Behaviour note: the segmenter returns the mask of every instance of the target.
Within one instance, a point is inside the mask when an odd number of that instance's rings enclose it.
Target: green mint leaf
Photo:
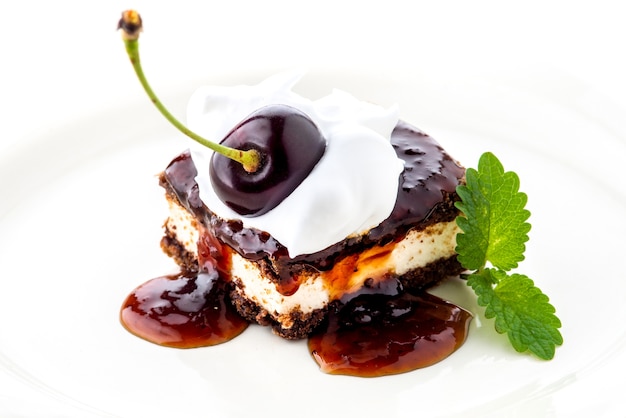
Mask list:
[[[519,352],[529,351],[542,359],[548,360],[554,357],[556,346],[563,344],[563,339],[558,329],[562,326],[560,321],[555,315],[555,309],[549,302],[549,298],[536,287],[531,279],[523,275],[517,274],[507,275],[505,272],[493,269],[487,269],[468,275],[468,283],[478,296],[479,305],[486,307],[485,314],[487,318],[495,318],[495,328],[498,333],[506,333],[514,349]]]
[[[529,351],[540,358],[548,360],[554,357],[556,347],[564,342],[559,330],[561,322],[555,315],[555,308],[549,303],[549,299],[526,275],[506,273],[524,259],[525,243],[528,239],[530,224],[526,222],[530,214],[524,207],[528,197],[519,191],[519,178],[514,172],[505,172],[499,160],[491,152],[481,155],[477,169],[466,169],[466,185],[458,186],[456,191],[462,200],[455,205],[463,213],[455,219],[462,232],[457,234],[457,252],[459,262],[467,269],[474,272],[464,276],[478,297],[478,305],[485,307],[486,318],[495,318],[495,328],[498,333],[506,334],[515,350],[519,352]],[[494,267],[488,269],[488,262]]]
[[[463,212],[464,216],[457,217],[457,223],[463,233],[457,235],[457,247],[458,259],[464,267],[470,270],[477,270],[483,268],[487,262],[500,269],[508,271],[518,266],[518,263],[524,259],[525,243],[528,239],[530,224],[526,222],[531,214],[524,207],[527,201],[526,194],[519,192],[520,180],[514,172],[505,172],[501,163],[492,153],[484,153],[480,158],[477,170],[469,168],[466,172],[466,185],[458,186],[457,191],[462,200],[455,205]]]

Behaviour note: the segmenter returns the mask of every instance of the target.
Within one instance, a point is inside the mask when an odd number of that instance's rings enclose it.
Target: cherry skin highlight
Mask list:
[[[232,130],[220,143],[226,146],[244,151],[254,149],[262,155],[260,167],[254,172],[247,172],[240,163],[216,153],[212,157],[210,168],[210,176],[215,193],[225,204],[242,216],[259,216],[274,208],[295,190],[309,174],[324,154],[326,146],[326,141],[315,123],[303,112],[286,105],[268,105],[254,112]]]

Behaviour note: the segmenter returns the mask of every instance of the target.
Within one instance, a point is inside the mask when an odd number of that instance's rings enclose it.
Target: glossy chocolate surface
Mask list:
[[[330,374],[340,374],[364,377],[375,377],[402,373],[435,364],[456,351],[465,341],[472,316],[469,312],[440,298],[424,292],[414,294],[403,290],[401,285],[396,279],[389,279],[379,284],[382,288],[365,287],[347,301],[335,301],[325,321],[308,339],[309,352],[323,371]]]
[[[191,348],[216,345],[226,342],[237,336],[247,328],[248,322],[239,316],[230,301],[227,288],[228,282],[221,280],[216,272],[213,270],[200,273],[182,272],[176,275],[163,276],[152,279],[133,290],[124,302],[120,314],[120,321],[128,331],[137,336],[155,344],[177,348]]]

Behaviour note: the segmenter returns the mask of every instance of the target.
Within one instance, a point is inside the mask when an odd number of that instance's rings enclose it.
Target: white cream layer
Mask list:
[[[360,289],[368,278],[378,279],[389,274],[402,275],[412,270],[424,267],[436,261],[455,256],[456,238],[459,229],[455,221],[431,225],[421,231],[412,230],[394,246],[390,256],[385,258],[383,262],[368,263],[366,259],[361,262],[357,272],[351,276],[344,289],[334,289],[324,278],[323,273],[308,275],[293,295],[286,296],[279,293],[274,283],[264,276],[256,264],[236,254],[232,255],[231,264],[232,268],[231,273],[234,282],[240,281],[242,286],[237,289],[245,298],[253,301],[264,309],[286,329],[292,326],[290,314],[294,310],[306,314],[325,307],[332,298]],[[167,226],[176,233],[178,239],[190,253],[197,255],[197,246],[198,232],[195,227],[195,221],[192,216],[176,203],[170,201],[170,216]]]
[[[455,221],[432,225],[422,231],[410,231],[405,238],[396,244],[390,256],[384,262],[368,264],[366,261],[360,264],[357,272],[351,276],[346,289],[333,289],[324,279],[323,274],[310,274],[293,295],[285,296],[276,291],[276,285],[263,275],[256,264],[236,254],[232,258],[232,280],[240,280],[243,286],[237,290],[264,309],[285,328],[291,328],[289,314],[295,310],[305,314],[324,308],[334,295],[353,292],[363,287],[367,278],[381,279],[391,274],[401,275],[415,269],[422,268],[436,261],[455,256],[456,235],[459,230]]]
[[[398,120],[398,107],[387,109],[358,100],[344,92],[336,91],[314,102],[291,91],[302,75],[290,73],[276,75],[255,86],[203,87],[197,90],[190,100],[187,113],[188,126],[197,133],[211,140],[220,141],[240,122],[254,111],[266,105],[280,103],[295,107],[303,111],[317,124],[327,141],[327,148],[323,157],[310,174],[293,193],[271,211],[258,217],[243,218],[225,205],[214,193],[209,176],[209,168],[212,151],[194,142],[190,147],[193,160],[198,170],[197,180],[201,198],[207,207],[224,219],[243,219],[244,226],[271,232],[272,236],[289,249],[290,257],[317,252],[352,235],[365,233],[388,217],[396,201],[398,178],[403,169],[403,162],[398,158],[390,143],[390,135]]]

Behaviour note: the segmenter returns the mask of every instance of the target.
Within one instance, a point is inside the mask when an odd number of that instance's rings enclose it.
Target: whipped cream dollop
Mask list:
[[[391,133],[398,121],[398,106],[386,108],[358,100],[347,93],[337,90],[317,100],[310,100],[293,92],[292,88],[302,77],[302,73],[280,73],[254,86],[214,87],[201,87],[192,96],[188,104],[187,119],[189,128],[205,138],[219,142],[240,122],[257,109],[270,104],[285,104],[303,111],[315,122],[327,141],[327,150],[307,178],[275,208],[257,217],[243,218],[223,203],[213,191],[209,173],[210,162],[213,151],[194,142],[190,147],[192,158],[198,170],[197,180],[201,199],[207,207],[224,219],[241,219],[245,227],[266,231],[287,248],[291,257],[317,252],[348,237],[364,233],[386,219],[393,209],[397,195],[399,175],[403,169],[403,163],[397,156],[390,142]]]

